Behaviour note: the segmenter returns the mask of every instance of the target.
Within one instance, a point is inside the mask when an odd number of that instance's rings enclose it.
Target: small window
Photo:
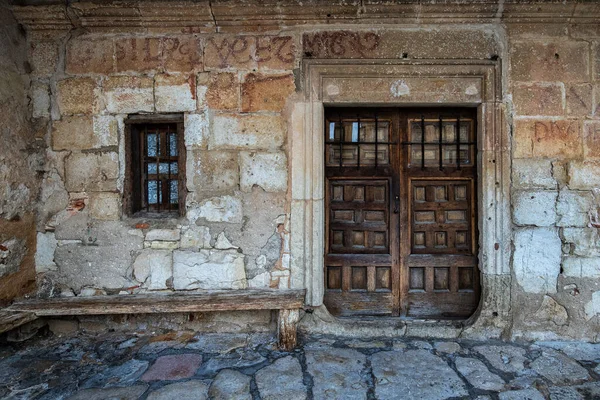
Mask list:
[[[126,194],[128,213],[137,215],[158,213],[166,215],[174,214],[179,215],[184,206],[185,178],[185,163],[181,122],[157,123],[136,123],[128,123],[128,136],[129,134],[127,157],[128,180],[125,190]]]

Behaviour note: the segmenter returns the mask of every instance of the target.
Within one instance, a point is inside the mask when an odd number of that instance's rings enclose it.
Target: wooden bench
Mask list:
[[[3,310],[7,313],[20,314],[29,318],[88,315],[138,314],[173,313],[182,313],[251,310],[278,310],[277,334],[280,348],[284,350],[292,350],[296,345],[297,341],[296,326],[299,319],[299,310],[303,307],[305,290],[267,290],[249,289],[247,290],[221,290],[185,293],[121,295],[19,300]]]

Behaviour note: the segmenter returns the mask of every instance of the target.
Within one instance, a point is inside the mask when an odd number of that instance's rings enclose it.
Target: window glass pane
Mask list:
[[[178,172],[178,163],[176,162],[170,162],[172,163],[160,163],[158,169],[159,173],[162,174],[177,174]],[[157,164],[155,163],[149,163],[147,168],[148,174],[156,174],[157,172]],[[169,164],[171,168],[169,172]]]
[[[336,123],[334,122],[330,122],[329,125],[329,134],[328,139],[331,141],[335,141],[339,140],[339,132],[336,132]]]
[[[176,156],[178,155],[177,142],[177,138],[176,133],[170,133],[169,136],[169,148],[170,156]]]
[[[148,204],[149,204],[153,205],[158,203],[162,203],[161,182],[159,181],[154,180],[150,180],[147,184],[148,196]]]
[[[171,180],[170,183],[170,203],[173,204],[177,204],[178,202],[178,182],[175,180]]]
[[[147,156],[154,157],[158,156],[158,135],[155,133],[148,133],[147,136]]]

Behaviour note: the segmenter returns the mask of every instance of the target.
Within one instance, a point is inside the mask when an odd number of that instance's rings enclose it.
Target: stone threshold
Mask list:
[[[415,319],[396,317],[349,317],[339,318],[331,315],[324,306],[319,306],[306,313],[299,323],[298,328],[300,332],[310,335],[318,334],[333,335],[354,338],[389,338],[410,337],[455,339],[461,337],[464,329],[468,327],[468,320],[447,320],[425,319]]]

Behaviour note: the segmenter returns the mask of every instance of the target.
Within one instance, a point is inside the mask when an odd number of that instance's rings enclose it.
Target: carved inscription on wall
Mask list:
[[[150,70],[157,69],[163,66],[168,71],[188,71],[202,68],[201,60],[202,50],[199,38],[192,36],[179,36],[177,37],[153,38],[118,38],[115,42],[116,59],[118,71],[131,71]]]
[[[295,55],[295,45],[292,37],[286,36],[214,36],[207,39],[205,54],[205,63],[207,68],[247,68],[264,67],[272,69],[291,69],[294,67]]]
[[[333,31],[325,32],[307,33],[303,35],[303,53],[305,57],[322,58],[367,58],[375,55],[376,51],[380,45],[381,38],[379,34],[372,32]]]

